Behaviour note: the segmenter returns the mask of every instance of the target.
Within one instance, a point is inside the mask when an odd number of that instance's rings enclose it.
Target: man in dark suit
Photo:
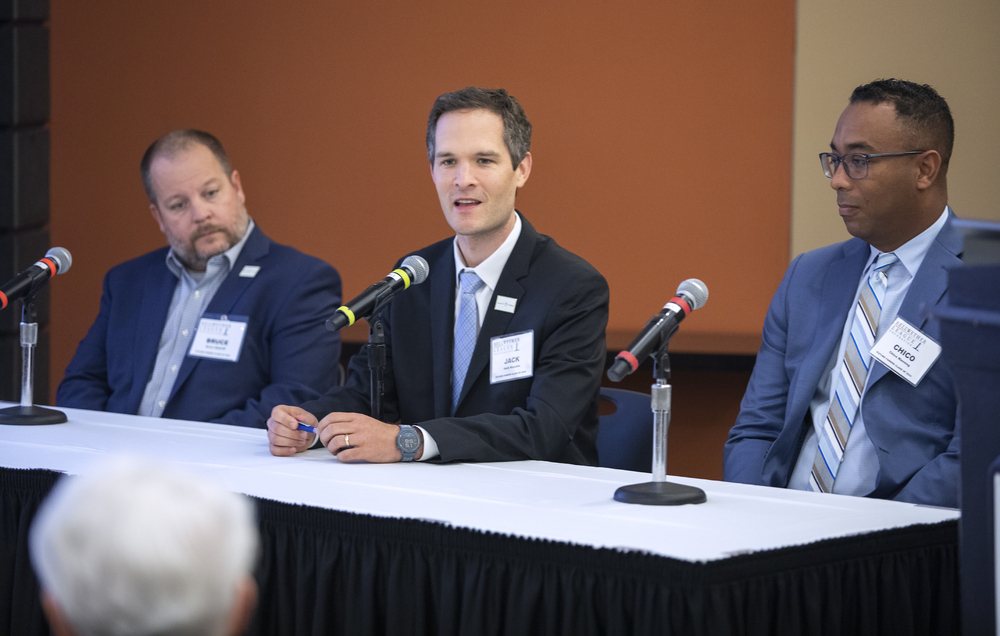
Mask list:
[[[301,406],[276,406],[268,422],[271,453],[289,456],[320,442],[341,459],[383,462],[419,460],[460,461],[546,460],[596,465],[597,399],[606,353],[605,335],[609,297],[606,281],[592,266],[539,233],[515,208],[515,194],[531,174],[530,124],[517,101],[502,90],[469,88],[437,98],[428,123],[427,143],[432,175],[445,216],[457,235],[419,251],[431,267],[428,281],[398,294],[383,312],[387,358],[384,419],[393,425],[369,417],[371,388],[365,353],[352,359],[347,385]],[[318,436],[298,429],[298,422],[317,428]]]
[[[955,132],[947,104],[932,88],[898,80],[881,80],[856,88],[837,125],[829,153],[820,154],[824,170],[836,192],[839,212],[854,239],[800,255],[792,262],[770,306],[764,326],[762,346],[740,412],[724,449],[724,479],[731,481],[957,507],[959,431],[956,425],[956,397],[947,365],[934,353],[940,325],[927,315],[942,302],[947,290],[947,269],[960,264],[961,240],[951,223],[954,216],[947,204],[946,176]],[[879,349],[896,347],[917,360],[901,363]],[[930,365],[924,376],[911,370]]]
[[[279,403],[316,398],[336,382],[340,337],[324,330],[324,323],[340,303],[340,277],[329,264],[269,240],[248,216],[241,181],[217,139],[203,131],[181,129],[152,143],[140,164],[151,212],[171,245],[114,267],[105,278],[99,315],[71,361],[56,396],[60,406],[162,417],[207,421],[263,428],[271,409]]]

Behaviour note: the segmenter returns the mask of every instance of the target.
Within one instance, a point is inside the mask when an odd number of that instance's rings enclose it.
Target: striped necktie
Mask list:
[[[479,314],[475,293],[485,284],[474,271],[464,271],[460,274],[461,286],[460,308],[455,325],[453,356],[453,380],[452,415],[456,410],[478,335],[479,325]]]
[[[810,488],[817,492],[832,492],[835,480],[842,461],[847,442],[859,409],[871,362],[871,349],[877,337],[879,321],[888,281],[888,269],[899,260],[894,253],[884,253],[879,255],[855,305],[850,334],[835,382],[836,389],[819,438],[819,443],[810,478]]]

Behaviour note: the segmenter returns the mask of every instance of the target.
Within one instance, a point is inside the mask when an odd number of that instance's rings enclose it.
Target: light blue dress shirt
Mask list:
[[[190,272],[179,260],[171,248],[166,257],[167,267],[178,279],[168,311],[167,318],[159,344],[155,363],[138,411],[138,415],[157,417],[161,416],[171,393],[178,371],[189,348],[201,317],[210,302],[235,263],[255,225],[251,218],[245,233],[241,240],[227,251],[209,259],[205,272]]]

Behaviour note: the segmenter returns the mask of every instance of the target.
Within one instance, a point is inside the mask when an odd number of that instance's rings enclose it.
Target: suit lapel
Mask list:
[[[845,244],[843,258],[829,264],[821,292],[820,290],[812,352],[807,356],[808,367],[803,366],[803,379],[797,383],[798,390],[794,402],[802,413],[795,415],[795,421],[801,421],[812,399],[830,360],[835,354],[843,335],[847,317],[854,304],[854,295],[870,251],[869,246],[859,239]]]
[[[437,262],[431,265],[430,296],[431,352],[434,378],[448,379],[448,381],[435,381],[434,386],[434,401],[435,417],[447,417],[451,415],[451,382],[454,329],[455,282],[456,276],[453,248],[449,245]]]
[[[156,263],[138,283],[142,286],[142,298],[139,309],[133,345],[134,355],[134,368],[132,377],[136,379],[132,387],[129,398],[130,412],[138,412],[148,382],[154,365],[170,305],[178,280],[167,267],[165,261],[166,250],[163,250],[164,259]]]
[[[930,246],[919,269],[911,282],[897,315],[922,331],[929,318],[929,310],[941,302],[947,290],[949,268],[961,265],[960,255],[962,247],[962,239],[960,233],[953,227],[951,222],[955,217],[953,213],[949,213],[948,220]],[[869,386],[884,376],[889,371],[882,363],[873,366],[868,383]]]
[[[490,340],[494,337],[505,334],[514,314],[494,309],[498,295],[516,299],[515,312],[522,308],[520,302],[525,290],[519,281],[527,275],[531,257],[537,238],[537,233],[522,215],[522,224],[521,233],[505,265],[489,303],[485,319],[477,341],[459,400],[460,405],[479,376],[487,370],[490,356]]]
[[[247,288],[254,282],[256,278],[240,277],[239,273],[244,266],[255,264],[269,252],[270,240],[265,237],[259,229],[255,226],[243,247],[237,260],[209,303],[204,314],[229,314]],[[170,400],[188,378],[199,363],[200,359],[185,355],[170,394]]]

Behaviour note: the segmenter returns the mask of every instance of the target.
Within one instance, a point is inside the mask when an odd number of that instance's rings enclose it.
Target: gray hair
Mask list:
[[[99,472],[88,476],[62,478],[40,508],[29,534],[31,559],[43,589],[51,596],[79,636],[215,636],[224,633],[240,586],[250,575],[260,547],[252,505],[246,497],[231,493],[209,483],[137,460],[122,460]]]

